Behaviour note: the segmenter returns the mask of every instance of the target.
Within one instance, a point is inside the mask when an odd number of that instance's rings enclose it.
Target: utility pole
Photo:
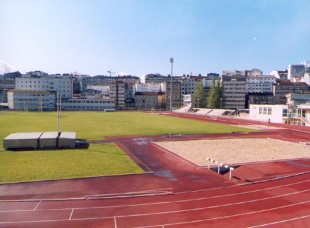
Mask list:
[[[174,58],[172,57],[170,58],[171,68],[171,73],[170,78],[171,76],[170,80],[171,78],[170,82],[171,80],[170,87],[170,110],[172,113],[172,87],[173,79],[172,81],[173,73],[173,68]]]

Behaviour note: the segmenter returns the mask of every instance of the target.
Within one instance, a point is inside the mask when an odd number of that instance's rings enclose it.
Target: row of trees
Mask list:
[[[195,87],[194,98],[195,99],[196,107],[201,108],[199,107],[206,108],[206,107],[213,108],[222,108],[222,87],[220,81],[221,80],[214,81],[216,80],[212,80],[212,84],[210,88],[208,94],[206,91],[203,86],[202,82],[197,83]]]

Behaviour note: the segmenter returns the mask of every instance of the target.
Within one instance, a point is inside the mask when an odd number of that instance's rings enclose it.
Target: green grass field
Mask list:
[[[0,150],[0,183],[49,179],[57,179],[81,177],[111,175],[125,173],[139,173],[144,172],[131,159],[114,144],[92,144],[89,149],[69,150],[59,150],[15,152]],[[214,133],[238,131],[251,131],[246,129],[219,124],[183,119],[150,113],[134,112],[62,112],[60,121],[61,131],[75,131],[78,138],[89,139],[102,139],[107,136],[144,135],[155,135],[171,133],[193,134],[200,133]],[[0,148],[3,148],[2,139],[8,135],[15,132],[50,131],[57,131],[57,120],[55,112],[0,112]]]

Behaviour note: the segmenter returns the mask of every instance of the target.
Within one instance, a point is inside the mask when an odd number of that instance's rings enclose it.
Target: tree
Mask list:
[[[207,98],[208,103],[208,107],[213,108],[222,108],[222,88],[220,82],[220,80],[214,81],[216,80],[212,80],[212,84],[209,91],[208,96],[208,100]]]
[[[195,106],[199,108],[201,107],[205,108],[207,103],[207,93],[204,88],[203,85],[203,84],[201,81],[197,83],[196,82],[194,94],[195,104],[196,104]]]

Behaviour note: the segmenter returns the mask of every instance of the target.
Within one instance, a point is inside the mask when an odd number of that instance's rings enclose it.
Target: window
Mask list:
[[[267,115],[267,107],[264,107],[263,110],[263,114],[266,115]]]
[[[268,115],[272,115],[272,108],[270,107],[268,107]]]

